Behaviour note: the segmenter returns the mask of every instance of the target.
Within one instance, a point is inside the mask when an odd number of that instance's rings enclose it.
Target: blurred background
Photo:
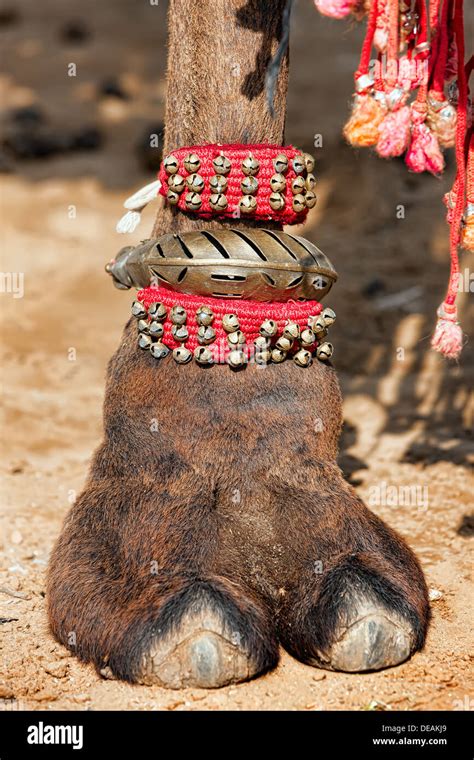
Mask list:
[[[118,344],[134,293],[115,290],[102,268],[120,247],[150,234],[155,210],[148,208],[138,233],[125,239],[114,232],[124,198],[153,178],[161,157],[166,68],[167,2],[143,0],[41,0],[0,1],[0,34],[5,72],[0,75],[1,125],[1,271],[23,275],[23,291],[1,293],[4,421],[4,444],[0,557],[2,568],[0,634],[8,667],[0,689],[0,699],[16,699],[26,706],[145,708],[187,709],[164,692],[99,681],[90,669],[72,661],[47,635],[44,607],[44,568],[60,523],[84,481],[91,452],[101,437],[101,411],[106,363]],[[355,680],[340,674],[327,674],[315,685],[311,670],[286,658],[278,672],[256,682],[198,698],[199,708],[274,707],[361,709],[373,701],[397,709],[455,707],[467,695],[468,603],[468,543],[473,531],[472,494],[473,351],[470,339],[458,364],[448,363],[428,348],[437,306],[444,296],[449,271],[448,234],[442,197],[453,181],[454,161],[450,152],[443,177],[410,174],[401,160],[383,161],[367,150],[357,152],[345,144],[340,134],[348,113],[364,25],[321,18],[310,0],[296,0],[291,25],[291,59],[286,141],[315,154],[319,202],[299,232],[312,240],[332,259],[340,279],[326,300],[339,317],[330,334],[344,396],[345,421],[340,462],[346,476],[366,501],[382,484],[428,489],[429,505],[370,503],[372,508],[406,536],[422,561],[434,594],[435,619],[429,650],[400,669]],[[460,262],[466,286],[458,299],[464,331],[472,336],[472,257]],[[466,40],[473,39],[473,12],[467,20]],[[150,135],[158,135],[158,147],[150,148]]]

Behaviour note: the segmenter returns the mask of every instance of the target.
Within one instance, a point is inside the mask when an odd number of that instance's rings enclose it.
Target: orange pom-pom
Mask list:
[[[379,136],[378,128],[385,115],[386,110],[379,101],[368,95],[356,97],[351,116],[344,128],[343,133],[347,141],[355,147],[370,147],[377,143]]]

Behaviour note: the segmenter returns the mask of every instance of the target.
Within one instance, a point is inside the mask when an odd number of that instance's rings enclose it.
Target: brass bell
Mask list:
[[[314,174],[310,173],[308,173],[306,177],[306,189],[310,191],[313,191],[316,185],[316,178]]]
[[[198,173],[193,173],[186,178],[186,184],[190,192],[199,193],[203,191],[205,185],[204,180],[201,175],[197,174]]]
[[[223,328],[226,332],[231,333],[239,330],[240,326],[239,321],[236,314],[231,313],[229,314],[225,314],[222,319],[222,324]]]
[[[172,205],[177,205],[179,201],[179,194],[175,191],[171,189],[168,189],[166,196],[168,202]]]
[[[317,347],[316,352],[317,358],[322,361],[330,359],[333,353],[333,346],[330,342],[325,342]]]
[[[268,338],[271,338],[276,335],[278,329],[278,325],[274,320],[268,319],[261,324],[259,331],[261,336]]]
[[[187,172],[191,174],[197,172],[200,166],[200,159],[198,155],[194,153],[188,153],[184,160],[184,165]]]
[[[139,347],[144,350],[148,350],[152,344],[152,340],[150,336],[144,333],[140,333],[139,335],[138,342]]]
[[[161,359],[167,356],[170,350],[166,345],[159,341],[154,343],[150,346],[150,352],[155,359]]]
[[[209,185],[212,192],[217,194],[224,193],[227,189],[228,185],[228,181],[224,176],[220,175],[212,175],[209,181]]]
[[[216,174],[222,175],[226,175],[230,172],[231,168],[231,163],[228,158],[221,154],[221,155],[217,156],[213,161],[213,166]]]
[[[284,196],[280,193],[272,193],[269,197],[269,201],[270,207],[274,210],[281,210],[285,205],[285,200]]]
[[[236,346],[245,344],[246,340],[244,333],[239,330],[235,330],[237,331],[232,332],[227,335],[227,341],[230,346]]]
[[[251,176],[247,176],[241,183],[241,189],[244,194],[251,195],[256,193],[258,189],[258,181],[255,177]]]
[[[315,334],[312,329],[308,328],[301,332],[300,340],[302,348],[308,348],[312,347],[316,339]]]
[[[301,194],[305,192],[306,190],[305,180],[302,176],[298,176],[293,180],[291,184],[291,188],[293,195]]]
[[[185,180],[183,176],[179,174],[174,174],[169,178],[168,183],[169,188],[177,193],[181,193],[184,189],[185,185]]]
[[[189,337],[188,328],[184,325],[178,325],[176,324],[172,326],[171,332],[175,340],[179,342],[185,342]]]
[[[323,319],[326,327],[330,326],[335,322],[336,318],[336,313],[331,308],[327,307],[322,311],[321,316]]]
[[[292,165],[293,169],[296,174],[302,174],[305,170],[306,167],[304,158],[302,155],[298,155],[293,158]]]
[[[305,165],[306,170],[308,173],[313,172],[313,171],[315,167],[315,160],[314,158],[311,154],[307,153],[303,153],[303,158]]]
[[[176,325],[183,325],[186,321],[187,315],[186,310],[181,305],[176,305],[171,308],[169,316],[171,321]]]
[[[298,366],[307,367],[311,365],[312,361],[312,356],[310,352],[304,349],[300,349],[293,357],[294,361]]]
[[[211,325],[214,319],[214,315],[210,307],[206,305],[202,305],[197,308],[196,314],[196,320],[199,325]]]
[[[229,352],[227,358],[227,362],[231,368],[238,368],[244,366],[246,362],[246,357],[244,351],[233,350]]]
[[[274,174],[270,179],[270,187],[273,192],[279,192],[283,191],[286,187],[286,180],[283,174]]]
[[[163,326],[160,322],[156,321],[152,321],[149,323],[148,330],[149,334],[153,337],[160,338],[164,335],[164,330]]]
[[[192,352],[184,346],[180,346],[173,350],[173,357],[176,362],[180,364],[185,364],[189,362],[192,358]]]
[[[208,325],[201,325],[198,329],[197,334],[197,338],[198,342],[202,345],[207,345],[213,342],[216,337],[216,333],[213,327]]]
[[[246,214],[250,213],[255,212],[257,206],[257,202],[254,196],[250,195],[245,195],[240,198],[239,207],[242,213]]]
[[[293,200],[292,205],[294,212],[298,213],[302,211],[306,208],[305,199],[304,195],[298,194],[293,197]]]
[[[288,159],[286,155],[282,153],[283,154],[278,154],[276,158],[274,159],[273,164],[275,171],[278,174],[282,173],[283,175],[288,169]]]
[[[274,348],[271,353],[271,358],[274,363],[280,363],[284,361],[286,359],[287,353],[278,348]]]
[[[262,351],[266,350],[269,346],[270,342],[269,338],[265,337],[262,335],[257,337],[254,341],[254,346],[257,352],[258,351]]]
[[[214,359],[212,351],[208,348],[204,346],[199,346],[194,349],[194,357],[197,363],[204,365],[210,365],[214,363]]]
[[[305,204],[308,209],[309,209],[313,208],[316,204],[317,200],[317,197],[315,193],[311,191],[307,191],[305,197],[304,195],[305,200]]]
[[[293,341],[299,339],[301,330],[299,325],[295,322],[288,322],[284,327],[282,332],[283,336],[289,340]]]
[[[252,176],[258,173],[260,166],[258,160],[254,158],[250,153],[249,156],[244,159],[242,163],[242,170],[244,174],[248,176]]]
[[[179,163],[175,156],[171,155],[166,156],[163,161],[163,166],[165,171],[168,175],[177,174],[179,167]]]
[[[132,315],[137,319],[142,319],[147,316],[147,311],[141,302],[135,300],[132,304],[131,311]]]
[[[148,333],[149,329],[149,324],[150,324],[147,319],[140,319],[137,324],[139,332]]]
[[[159,302],[155,302],[150,305],[148,309],[148,313],[152,320],[162,321],[166,318],[167,314],[167,310],[164,304]]]
[[[287,353],[291,348],[293,344],[293,341],[285,337],[281,336],[280,336],[276,342],[275,345],[276,348],[285,353]]]
[[[259,365],[266,365],[271,361],[272,357],[272,353],[271,349],[267,348],[268,349],[259,350],[255,352],[254,357],[255,363]]]
[[[209,202],[212,209],[216,211],[225,211],[228,205],[228,201],[225,195],[221,193],[214,193],[209,197]]]
[[[196,211],[201,207],[202,203],[201,197],[198,193],[194,192],[190,192],[186,194],[185,199],[186,206],[189,210]]]
[[[320,315],[315,317],[311,317],[308,321],[310,327],[317,337],[319,337],[326,332],[326,326],[324,318]]]

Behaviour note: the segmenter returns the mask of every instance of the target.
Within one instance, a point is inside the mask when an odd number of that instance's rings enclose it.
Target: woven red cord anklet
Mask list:
[[[181,148],[165,157],[158,175],[161,185],[159,192],[182,211],[196,213],[202,218],[214,216],[237,218],[247,216],[255,219],[279,221],[283,225],[294,224],[303,222],[309,209],[316,204],[314,168],[314,159],[310,154],[302,153],[292,146],[283,147],[276,145],[263,144],[251,145],[232,144],[226,145],[211,144]]]
[[[186,363],[193,358],[200,364],[226,363],[237,367],[252,361],[259,363],[280,362],[290,357],[300,366],[310,366],[314,352],[320,360],[327,360],[332,354],[332,345],[324,341],[328,327],[335,321],[335,313],[329,308],[324,309],[318,301],[278,302],[260,302],[197,296],[175,292],[163,287],[148,287],[138,292],[137,299],[132,306],[132,314],[138,321],[138,343],[141,348],[149,351],[156,358],[163,358],[172,350],[174,359],[179,363]]]

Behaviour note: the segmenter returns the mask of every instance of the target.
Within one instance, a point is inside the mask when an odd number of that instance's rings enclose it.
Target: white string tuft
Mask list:
[[[157,180],[143,187],[124,201],[124,208],[129,209],[125,215],[120,219],[116,226],[117,233],[133,233],[136,228],[140,223],[141,219],[141,212],[149,203],[157,198],[161,185],[161,181]]]
[[[116,231],[123,234],[126,233],[133,233],[136,228],[140,223],[141,219],[141,213],[138,211],[127,211],[125,215],[120,219],[116,226]]]
[[[126,200],[123,205],[126,209],[135,210],[140,209],[156,198],[161,187],[161,182],[157,180],[151,183],[150,183],[139,190],[134,194],[128,198]]]

